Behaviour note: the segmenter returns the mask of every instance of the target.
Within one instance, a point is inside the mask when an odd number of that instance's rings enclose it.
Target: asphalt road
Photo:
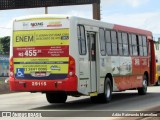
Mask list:
[[[56,114],[56,116],[67,117],[65,116],[70,117],[74,116],[75,117],[86,116],[93,117],[100,117],[101,113],[108,111],[140,111],[149,110],[156,111],[160,111],[160,107],[156,106],[160,106],[160,87],[154,86],[150,87],[148,87],[148,92],[146,95],[142,95],[142,96],[138,95],[137,90],[136,90],[114,93],[111,102],[107,104],[97,104],[91,103],[90,98],[85,96],[86,97],[80,97],[76,98],[72,97],[68,97],[67,102],[64,104],[49,104],[45,98],[45,94],[37,93],[20,93],[4,94],[0,95],[0,111],[47,111],[51,112],[52,115]]]

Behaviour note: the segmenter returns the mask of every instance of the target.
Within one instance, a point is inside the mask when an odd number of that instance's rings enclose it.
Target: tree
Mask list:
[[[0,38],[1,47],[2,51],[1,49],[1,54],[9,54],[10,46],[10,38],[11,37],[8,36]]]

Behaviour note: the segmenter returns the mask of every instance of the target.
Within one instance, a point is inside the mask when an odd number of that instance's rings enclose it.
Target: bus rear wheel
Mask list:
[[[59,92],[55,93],[46,93],[46,98],[49,103],[65,103],[67,99],[67,94],[64,92]]]
[[[145,74],[143,77],[143,84],[142,82],[143,86],[140,88],[138,88],[138,94],[141,95],[145,95],[147,92],[147,78]]]

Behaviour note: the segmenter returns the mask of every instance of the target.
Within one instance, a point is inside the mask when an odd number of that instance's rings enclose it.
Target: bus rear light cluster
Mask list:
[[[73,76],[73,72],[69,72],[69,75],[72,76]]]
[[[73,57],[71,56],[69,56],[69,72],[68,70],[69,76],[74,76],[75,74],[75,61]]]
[[[12,77],[14,76],[14,72],[13,61],[13,57],[11,57],[10,61],[9,65],[10,63],[10,75],[9,73],[10,77]]]

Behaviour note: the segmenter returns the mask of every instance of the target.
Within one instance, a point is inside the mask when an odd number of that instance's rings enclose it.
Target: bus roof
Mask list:
[[[130,33],[141,34],[149,36],[153,37],[152,36],[152,32],[147,30],[137,28],[125,26],[111,23],[109,23],[97,20],[90,19],[78,17],[76,16],[67,15],[55,14],[44,14],[40,15],[33,15],[25,16],[14,19],[14,21],[24,21],[28,20],[42,18],[40,19],[46,18],[50,19],[52,18],[56,19],[54,18],[59,19],[64,19],[68,18],[75,19],[79,21],[83,21],[89,25],[95,25],[108,28],[108,29],[112,29],[120,31],[126,31]]]
[[[140,34],[149,35],[147,36],[152,36],[152,32],[150,31],[137,28],[131,27],[120,25],[115,24],[114,27],[115,30],[126,31],[127,31],[131,33]]]
[[[59,18],[60,19],[67,18],[70,16],[68,15],[54,14],[42,14],[38,15],[31,15],[19,17],[14,19],[14,21],[20,21],[33,19],[44,18]]]

